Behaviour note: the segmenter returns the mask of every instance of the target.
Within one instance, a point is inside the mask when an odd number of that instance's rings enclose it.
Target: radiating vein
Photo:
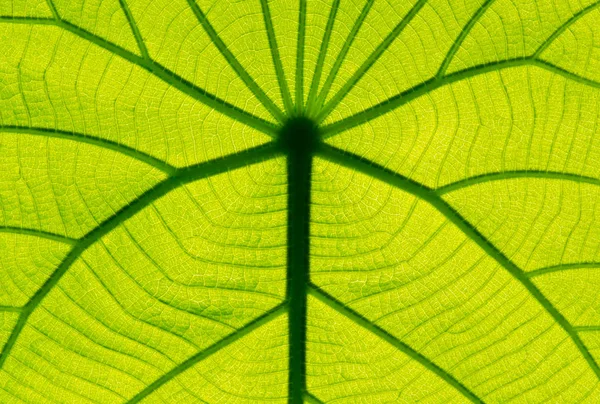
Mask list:
[[[592,11],[600,6],[600,1],[596,1],[598,2],[593,3],[574,14],[571,18],[566,21],[553,32],[540,46],[535,52],[532,57],[536,58],[539,57],[553,42],[556,39],[565,31],[577,21]]]
[[[328,94],[331,87],[339,71],[342,66],[343,62],[353,43],[375,0],[367,0],[360,14],[356,20],[348,36],[335,60],[335,61],[327,77],[315,103],[315,107],[321,107]]]
[[[315,297],[328,306],[393,346],[412,359],[416,361],[460,392],[466,398],[472,402],[482,404],[483,402],[479,397],[462,384],[452,375],[415,350],[392,335],[377,325],[371,322],[364,317],[314,285],[311,285],[309,289],[310,295]]]
[[[232,343],[245,336],[259,327],[273,320],[279,316],[287,312],[288,308],[286,305],[279,305],[256,319],[207,348],[201,351],[175,367],[160,377],[127,402],[129,404],[133,404],[139,402],[165,384],[201,361],[218,352]]]
[[[284,119],[284,114],[258,85],[228,48],[209,21],[204,13],[197,4],[195,0],[187,0],[189,6],[215,46],[223,56],[231,67],[250,90],[277,121],[282,122]]]
[[[509,171],[483,174],[457,181],[435,189],[435,193],[441,195],[464,188],[479,184],[496,181],[522,178],[524,179],[531,178],[554,179],[584,183],[600,186],[600,179],[576,174],[559,172],[532,170],[516,170],[514,171]]]
[[[172,176],[156,185],[122,208],[95,228],[82,237],[65,257],[58,267],[24,307],[13,330],[0,354],[0,369],[3,366],[20,334],[27,322],[29,317],[76,260],[91,246],[102,237],[131,217],[158,199],[173,190],[185,184],[271,158],[279,154],[273,144],[260,146],[203,163],[180,169]]]
[[[162,171],[170,175],[176,171],[175,167],[163,161],[143,152],[125,145],[115,142],[111,140],[87,135],[81,133],[58,130],[46,128],[36,128],[20,126],[0,126],[0,132],[15,133],[34,135],[52,138],[66,139],[77,142],[89,144],[120,153],[145,163]]]
[[[435,208],[482,249],[486,253],[506,269],[515,279],[521,283],[562,329],[566,332],[595,374],[600,380],[600,368],[572,325],[552,304],[529,278],[527,274],[507,257],[491,242],[444,200],[432,189],[416,182],[377,164],[364,159],[359,156],[348,153],[327,145],[322,145],[318,152],[322,157],[333,162],[358,171],[398,188],[415,196],[428,203]]]
[[[596,88],[600,88],[600,83],[567,71],[548,62],[527,57],[523,58],[510,59],[492,63],[474,66],[466,69],[449,74],[441,78],[432,78],[367,109],[328,125],[324,126],[321,131],[325,139],[373,120],[439,88],[448,85],[476,76],[509,68],[524,66],[533,66],[538,67],[579,83]]]
[[[36,24],[41,25],[55,25],[114,54],[151,73],[156,77],[194,99],[232,119],[254,128],[270,136],[275,136],[276,129],[275,125],[237,107],[221,99],[190,82],[154,61],[149,61],[119,46],[93,34],[82,28],[63,20],[59,20],[23,17],[19,18],[0,16],[0,22]]]
[[[58,234],[41,230],[25,228],[9,226],[0,226],[0,233],[6,233],[26,235],[33,236],[72,245],[77,243],[78,240],[73,238]]]
[[[127,19],[133,34],[140,50],[142,57],[148,60],[151,59],[149,55],[148,51],[143,39],[140,31],[130,10],[127,3],[127,0],[119,0],[122,9]]]
[[[272,58],[276,73],[281,95],[287,114],[291,114],[293,110],[293,104],[285,77],[285,73],[282,64],[273,24],[272,18],[267,0],[261,0],[261,6],[271,52]]]
[[[542,268],[532,271],[525,273],[530,278],[531,278],[543,275],[550,273],[571,270],[583,269],[587,268],[596,269],[600,269],[600,262],[583,262],[581,263],[572,263],[560,264],[546,267]]]
[[[327,52],[337,13],[339,8],[340,0],[334,0],[331,7],[321,45],[312,80],[307,101],[307,106],[308,116],[311,113],[320,81],[324,63]]]
[[[304,51],[305,43],[306,21],[306,9],[307,7],[306,0],[299,0],[299,12],[298,35],[297,41],[296,64],[295,96],[296,110],[296,115],[301,115],[304,109],[303,104],[304,68]]]
[[[448,67],[452,61],[454,57],[459,50],[462,44],[467,36],[475,25],[485,13],[495,0],[486,0],[476,11],[468,22],[463,28],[461,32],[455,41],[446,55],[435,77],[442,77],[445,73]]]
[[[333,110],[375,63],[388,48],[403,31],[406,27],[418,13],[428,0],[418,0],[417,2],[402,20],[396,26],[365,61],[351,77],[321,110],[316,118],[318,122],[322,121]]]

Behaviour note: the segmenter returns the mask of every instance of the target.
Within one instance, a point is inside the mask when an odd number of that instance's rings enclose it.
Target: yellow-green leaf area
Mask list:
[[[599,0],[4,0],[0,10],[0,403],[338,403],[459,403],[600,403],[600,55]]]

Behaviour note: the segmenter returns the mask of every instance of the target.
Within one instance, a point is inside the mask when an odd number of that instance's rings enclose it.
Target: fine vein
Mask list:
[[[366,19],[375,0],[367,0],[359,16],[355,22],[334,63],[331,70],[328,75],[320,92],[315,103],[315,107],[321,107],[324,102],[335,79],[353,43],[363,23]]]
[[[142,37],[141,33],[131,12],[129,8],[126,0],[119,0],[122,9],[127,19],[133,34],[140,50],[142,57],[147,60],[151,59],[148,52],[147,48]]]
[[[587,14],[595,9],[600,5],[600,1],[596,1],[598,2],[593,3],[574,14],[571,18],[566,21],[553,32],[539,47],[533,55],[534,58],[536,58],[542,54],[554,41],[556,39],[565,31],[577,21]]]
[[[270,136],[274,136],[276,129],[275,125],[235,106],[197,86],[158,63],[154,61],[149,61],[119,46],[93,34],[82,28],[72,24],[65,20],[57,20],[44,18],[12,17],[0,16],[0,21],[12,23],[22,23],[42,25],[55,25],[112,53],[151,73],[158,78],[185,94],[228,117],[246,125],[254,128]]]
[[[280,122],[284,121],[284,114],[258,85],[233,54],[209,22],[207,17],[197,4],[195,0],[187,0],[188,4],[198,20],[213,43],[239,77],[246,85],[263,105],[271,114],[274,118]]]
[[[299,12],[298,33],[296,59],[296,68],[295,93],[296,115],[301,115],[303,110],[304,97],[303,93],[304,79],[304,50],[305,42],[306,20],[306,9],[307,7],[306,0],[299,0]]]
[[[320,81],[324,63],[328,48],[336,17],[340,2],[340,0],[334,0],[334,1],[331,7],[328,19],[322,41],[321,40],[321,45],[309,92],[307,103],[307,109],[309,115],[311,113]]]
[[[551,273],[570,270],[583,269],[600,269],[600,262],[584,262],[580,263],[572,263],[560,264],[546,267],[542,268],[532,271],[526,273],[527,276],[531,278]]]
[[[456,53],[459,51],[460,47],[472,29],[495,0],[486,0],[477,10],[472,17],[464,27],[459,35],[452,45],[441,65],[435,77],[442,77],[445,73],[448,67],[452,61]]]
[[[72,245],[76,244],[78,240],[73,238],[58,234],[41,230],[9,226],[0,226],[0,233],[6,233],[26,235],[33,236]]]
[[[438,195],[442,195],[451,192],[478,184],[509,179],[528,178],[557,179],[556,180],[572,181],[580,183],[585,183],[600,186],[600,179],[576,174],[559,172],[532,170],[517,170],[513,171],[509,171],[483,174],[457,181],[435,189],[435,191]]]
[[[330,101],[323,106],[316,120],[321,121],[324,117],[328,116],[330,112],[334,110],[341,101],[367,72],[395,40],[418,13],[427,2],[429,0],[419,0],[401,21],[380,44],[337,93],[332,97]]]
[[[293,103],[290,94],[280,56],[271,14],[269,9],[268,0],[261,0],[261,4],[263,16],[268,38],[271,53],[282,98],[287,114],[291,114],[293,110]]]
[[[309,289],[309,293],[331,308],[335,310],[380,338],[384,340],[411,358],[419,363],[453,387],[473,403],[484,403],[476,395],[449,373],[424,356],[383,329],[356,312],[322,290],[311,284]]]
[[[287,305],[280,305],[264,314],[217,342],[205,349],[199,352],[161,376],[156,380],[141,391],[126,403],[133,404],[139,402],[168,382],[201,361],[218,352],[263,325],[273,320],[288,311]]]
[[[596,375],[600,380],[600,368],[595,360],[577,333],[572,324],[560,313],[521,269],[507,257],[469,222],[464,218],[432,189],[416,182],[377,164],[364,159],[359,156],[347,153],[328,145],[321,145],[319,153],[323,158],[363,173],[407,192],[425,201],[435,208],[485,252],[507,270],[515,279],[521,283],[555,321],[568,335]]]
[[[111,140],[87,135],[81,133],[45,128],[14,126],[0,126],[0,132],[27,134],[54,138],[66,139],[82,143],[90,144],[96,146],[123,154],[156,168],[168,174],[172,174],[176,171],[175,167],[165,162],[150,155],[128,146],[115,142]]]
[[[273,145],[266,145],[254,148],[196,165],[180,169],[172,176],[156,185],[125,206],[77,241],[73,248],[53,273],[23,308],[17,322],[0,354],[0,368],[2,368],[20,334],[27,322],[29,317],[76,260],[92,245],[102,237],[131,217],[167,193],[185,184],[273,157],[278,153]]]
[[[366,123],[377,118],[441,87],[480,75],[505,69],[523,66],[535,66],[588,86],[600,89],[600,83],[567,71],[548,62],[527,57],[523,58],[510,59],[492,63],[474,66],[466,69],[449,74],[441,78],[432,78],[382,102],[346,118],[325,126],[320,130],[326,139],[336,134]],[[321,120],[327,117],[322,115]]]

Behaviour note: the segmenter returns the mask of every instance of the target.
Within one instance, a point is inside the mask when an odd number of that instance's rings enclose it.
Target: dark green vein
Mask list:
[[[275,119],[281,123],[285,119],[284,114],[258,85],[233,54],[212,26],[203,12],[194,0],[187,0],[189,6],[215,46],[219,51],[238,76]]]
[[[484,174],[457,181],[438,188],[434,191],[439,195],[441,195],[478,184],[502,180],[524,178],[524,179],[531,178],[553,179],[591,184],[600,186],[600,179],[575,174],[559,172],[530,170],[521,170],[517,171],[510,171]]]
[[[304,395],[306,391],[306,325],[307,319],[306,290],[309,280],[310,214],[312,160],[315,143],[319,138],[313,123],[305,119],[298,118],[289,122],[282,130],[280,137],[280,142],[287,154],[288,201],[287,228],[287,272],[286,299],[290,304],[289,321],[289,402],[295,404],[302,404]]]
[[[331,7],[321,45],[312,80],[307,101],[307,115],[310,115],[313,108],[315,99],[323,70],[324,61],[326,57],[329,44],[339,6],[340,0],[334,0]]]
[[[123,48],[93,34],[64,20],[55,21],[47,19],[25,18],[0,17],[0,21],[15,23],[24,23],[46,25],[55,25],[112,53],[151,73],[156,77],[187,95],[226,116],[271,136],[276,133],[276,126],[237,107],[196,86],[163,66],[153,61],[149,61]]]
[[[160,377],[141,391],[126,403],[131,404],[138,403],[165,384],[201,361],[218,352],[224,348],[255,330],[261,326],[273,320],[287,311],[287,305],[280,305],[266,313],[229,335],[212,345],[191,357]]]
[[[60,17],[56,8],[52,0],[46,0],[46,4],[47,4],[50,10],[52,15],[53,15],[54,19],[59,20],[60,18]]]
[[[319,154],[328,160],[363,173],[373,178],[378,179],[413,195],[428,203],[435,208],[474,242],[487,254],[495,260],[509,272],[517,281],[521,283],[546,311],[567,334],[571,339],[598,378],[600,378],[600,368],[593,357],[585,346],[573,327],[542,293],[522,270],[507,257],[469,222],[430,188],[417,183],[386,168],[355,155],[348,153],[327,145],[322,145],[319,150]]]
[[[307,392],[306,392],[304,396],[305,403],[306,402],[310,404],[324,404],[324,402],[318,399],[318,398],[311,394]]]
[[[518,58],[474,66],[445,76],[441,78],[432,78],[405,91],[365,110],[331,124],[327,125],[320,130],[326,139],[337,134],[368,122],[381,116],[441,87],[480,75],[505,69],[523,66],[532,66],[539,67],[579,83],[596,88],[600,88],[600,83],[585,78],[569,72],[561,68],[547,62],[528,58]]]
[[[454,57],[459,50],[463,42],[472,29],[479,20],[492,4],[496,0],[486,0],[478,9],[462,30],[445,57],[436,75],[439,78],[443,76]]]
[[[343,119],[323,127],[321,131],[326,138],[368,122],[381,116],[445,85],[448,85],[471,77],[512,67],[527,65],[531,61],[528,59],[514,59],[510,60],[472,67],[443,77],[439,79],[432,78],[405,91],[365,110]]]
[[[3,312],[21,312],[23,308],[19,307],[9,306],[0,306],[0,311]]]
[[[127,19],[140,51],[143,58],[149,60],[151,59],[148,52],[147,48],[142,37],[141,33],[129,8],[126,0],[119,0],[122,9]]]
[[[0,22],[3,22],[17,24],[43,25],[57,25],[57,20],[53,18],[39,17],[28,17],[10,16],[0,15]]]
[[[341,101],[376,62],[418,13],[427,2],[429,0],[418,0],[412,8],[400,22],[380,44],[336,94],[332,97],[330,101],[324,105],[316,119],[318,123],[330,114]]]
[[[577,326],[573,328],[578,332],[587,332],[600,331],[600,325],[592,325],[588,326]]]
[[[541,60],[536,59],[532,59],[531,62],[532,65],[542,68],[559,75],[571,80],[587,86],[600,89],[600,82],[595,81],[573,73],[568,71],[549,62]]]
[[[335,79],[343,63],[347,54],[370,10],[375,0],[367,0],[359,16],[355,22],[334,63],[331,70],[328,75],[320,92],[315,103],[315,108],[320,108],[324,102]]]
[[[193,166],[180,169],[172,176],[156,185],[122,208],[84,236],[79,240],[40,289],[36,292],[24,307],[14,328],[0,354],[0,368],[2,367],[32,313],[63,276],[74,262],[92,245],[102,237],[117,227],[122,223],[167,193],[185,184],[257,162],[271,158],[278,154],[274,144],[269,144],[240,152]]]
[[[595,9],[600,5],[600,1],[596,1],[598,2],[593,3],[574,14],[571,18],[566,21],[553,32],[540,46],[533,55],[534,59],[535,58],[539,57],[553,42],[556,39],[565,31],[577,21],[584,16]]]
[[[120,144],[111,140],[87,135],[75,132],[71,132],[45,128],[37,128],[14,126],[0,126],[0,132],[15,133],[34,135],[52,138],[66,139],[77,142],[84,143],[111,150],[143,162],[153,167],[170,175],[176,171],[175,167],[161,160],[138,150],[125,145]]]
[[[418,352],[392,335],[388,332],[345,305],[316,286],[311,285],[308,293],[339,313],[385,341],[416,361],[460,392],[466,398],[474,403],[483,403],[483,401],[474,393],[461,383],[452,375]]]
[[[560,264],[552,266],[542,268],[532,271],[525,273],[530,278],[531,278],[543,275],[550,273],[571,270],[588,268],[595,269],[600,269],[600,262],[585,262],[581,263],[576,263]]]
[[[298,34],[297,44],[296,63],[295,99],[296,107],[296,115],[298,116],[302,115],[304,107],[303,105],[304,67],[304,54],[305,42],[306,20],[306,9],[307,7],[306,0],[299,0],[299,11]]]
[[[78,240],[73,238],[54,233],[41,230],[31,229],[18,227],[6,226],[0,226],[0,233],[6,233],[26,235],[33,236],[41,238],[59,242],[72,245],[76,244]]]
[[[282,64],[272,19],[268,3],[268,0],[261,0],[261,6],[265,25],[272,57],[281,94],[285,109],[287,114],[291,115],[294,109],[293,103],[291,97]]]

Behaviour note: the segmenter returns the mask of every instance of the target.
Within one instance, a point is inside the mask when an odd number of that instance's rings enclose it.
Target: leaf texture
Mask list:
[[[598,0],[243,0],[5,0],[0,8],[0,402],[13,403],[545,403],[594,403],[600,401],[600,33]]]

